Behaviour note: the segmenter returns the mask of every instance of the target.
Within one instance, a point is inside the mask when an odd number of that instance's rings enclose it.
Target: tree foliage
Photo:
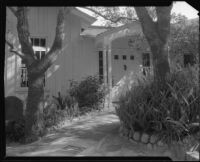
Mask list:
[[[199,23],[198,19],[196,19],[188,20],[185,16],[178,14],[180,15],[173,15],[171,27],[170,40],[169,38],[170,55],[170,59],[172,60],[176,60],[178,57],[181,58],[183,57],[183,54],[191,54],[193,57],[195,62],[197,62],[198,58],[198,54],[199,36]]]
[[[133,21],[138,20],[138,18],[135,10],[134,7],[84,7],[89,10],[93,12],[95,17],[100,17],[104,18],[105,22],[104,23],[105,26],[111,26],[115,27],[121,25],[128,24],[126,23],[131,23]],[[145,7],[147,10],[152,19],[155,20],[156,18],[155,7]]]

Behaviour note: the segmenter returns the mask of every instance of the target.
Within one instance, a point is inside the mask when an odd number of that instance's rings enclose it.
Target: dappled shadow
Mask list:
[[[119,128],[119,121],[118,117],[112,114],[107,114],[109,115],[101,115],[92,119],[87,119],[75,122],[70,125],[66,126],[61,129],[56,130],[56,131],[55,135],[44,137],[43,141],[45,141],[56,140],[56,139],[64,136],[65,137],[70,137],[82,139],[86,139],[97,140],[97,141],[107,134],[113,133],[116,134]]]
[[[117,116],[112,113],[107,113],[109,114],[101,114],[92,118],[80,120],[72,123],[47,135],[40,140],[30,144],[24,145],[11,146],[7,147],[7,156],[12,155],[19,156],[30,156],[34,155],[38,156],[43,155],[48,155],[57,152],[59,155],[62,152],[66,154],[67,151],[68,156],[73,154],[74,155],[84,150],[84,149],[94,145],[98,143],[101,139],[110,134],[110,135],[114,135],[118,134],[119,124],[119,120]],[[70,149],[65,149],[69,147],[70,145]]]

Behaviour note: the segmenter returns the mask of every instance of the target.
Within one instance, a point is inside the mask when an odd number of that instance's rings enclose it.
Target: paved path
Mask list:
[[[79,120],[66,124],[61,128],[47,135],[40,140],[36,142],[30,144],[24,145],[13,145],[7,146],[6,150],[7,156],[173,156],[168,150],[160,148],[156,150],[147,148],[144,144],[133,142],[131,143],[129,140],[119,136],[118,129],[119,131],[119,120],[117,116],[112,112],[102,112],[92,116],[83,117]],[[177,160],[176,158],[173,159]]]

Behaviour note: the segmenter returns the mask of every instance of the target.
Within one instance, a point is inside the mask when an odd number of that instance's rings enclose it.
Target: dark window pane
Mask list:
[[[21,60],[21,64],[25,64],[25,61],[23,60]]]
[[[102,67],[103,65],[103,61],[101,60],[99,60],[99,66]]]
[[[41,59],[44,58],[45,54],[45,51],[41,51]]]
[[[148,53],[143,53],[143,66],[145,67],[149,67],[150,65],[150,54]]]
[[[35,38],[34,41],[34,46],[39,46],[39,38]]]
[[[126,60],[126,55],[123,55],[123,60]]]
[[[45,86],[45,76],[44,74],[43,83],[44,88]]]
[[[28,87],[28,83],[27,70],[26,68],[22,68],[21,71],[21,87]]]
[[[184,56],[184,67],[188,66],[189,65],[193,65],[194,63],[194,61],[192,55],[186,54]]]
[[[99,59],[103,59],[103,51],[99,51]]]
[[[40,58],[40,51],[35,51],[36,58],[39,60]]]
[[[41,47],[45,47],[46,45],[46,40],[44,39],[40,39],[40,45]]]
[[[134,56],[132,54],[130,57],[130,60],[134,60]]]
[[[114,55],[114,59],[118,60],[119,59],[118,55]]]
[[[32,37],[31,39],[31,43],[33,46],[34,42],[34,39]]]
[[[99,51],[99,76],[100,82],[103,82],[103,51]]]
[[[99,75],[103,75],[103,68],[99,68]]]

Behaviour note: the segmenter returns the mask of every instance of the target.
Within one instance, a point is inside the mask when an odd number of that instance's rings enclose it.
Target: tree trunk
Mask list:
[[[43,116],[43,107],[44,93],[43,82],[44,74],[40,73],[36,74],[31,74],[28,68],[29,87],[27,100],[26,111],[26,116],[25,133],[27,140],[30,141],[35,140],[31,138],[33,138],[37,137],[43,134],[44,133]]]
[[[44,96],[44,92],[43,83],[44,75],[48,68],[54,63],[56,59],[58,54],[62,52],[63,48],[63,41],[65,37],[65,14],[69,13],[72,7],[60,7],[57,18],[56,32],[54,41],[52,46],[49,52],[41,60],[37,60],[36,56],[34,55],[34,51],[31,44],[28,19],[28,13],[29,9],[26,7],[16,7],[18,8],[9,7],[11,12],[16,16],[17,20],[17,28],[19,41],[21,45],[21,51],[16,48],[13,44],[6,40],[7,45],[11,47],[10,51],[14,53],[20,57],[25,63],[27,68],[29,85],[28,88],[28,94],[26,107],[25,118],[25,130],[26,142],[31,142],[44,133],[43,114]]]
[[[149,15],[145,7],[135,7],[136,12],[139,19],[141,23],[142,29],[143,32],[150,46],[153,57],[153,62],[154,80],[158,82],[158,84],[163,85],[161,84],[166,82],[165,81],[167,73],[170,73],[170,69],[168,55],[168,39],[170,32],[170,17],[171,19],[170,13],[172,8],[172,4],[168,7],[156,7],[157,19],[155,23]]]
[[[160,40],[158,39],[148,44],[150,44],[150,45],[153,58],[153,64],[154,80],[160,82],[161,82],[165,81],[167,73],[170,73],[170,68],[168,56],[168,50],[167,43],[163,44],[164,43]]]

